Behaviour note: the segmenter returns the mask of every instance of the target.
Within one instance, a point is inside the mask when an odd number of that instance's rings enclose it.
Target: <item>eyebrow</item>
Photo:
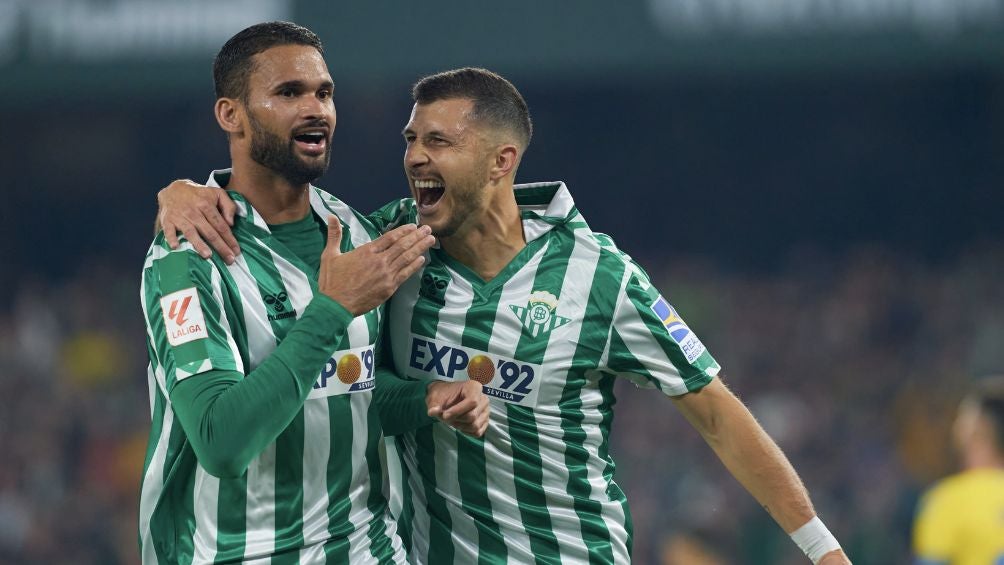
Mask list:
[[[422,137],[439,137],[445,139],[449,139],[452,137],[440,130],[433,130],[425,133]],[[402,135],[413,134],[417,135],[415,131],[408,127],[405,127],[401,133]]]
[[[274,87],[275,91],[291,88],[297,90],[302,90],[306,89],[306,82],[299,80],[289,80],[279,84]],[[334,84],[331,80],[326,80],[321,83],[320,88],[323,89],[333,89]]]

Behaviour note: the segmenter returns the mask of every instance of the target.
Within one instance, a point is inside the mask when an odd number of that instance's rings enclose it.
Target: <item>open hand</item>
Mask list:
[[[343,254],[340,249],[342,233],[341,224],[336,216],[329,216],[328,221],[328,240],[321,257],[318,285],[319,290],[338,302],[356,317],[365,313],[385,302],[406,279],[416,272],[424,262],[423,254],[436,242],[427,225],[419,227],[413,224],[407,224],[390,231],[378,238]]]

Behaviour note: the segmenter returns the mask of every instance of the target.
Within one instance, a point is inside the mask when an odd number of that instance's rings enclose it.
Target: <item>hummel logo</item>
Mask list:
[[[449,283],[446,279],[440,277],[429,273],[424,273],[421,279],[420,295],[435,301],[442,303],[444,300],[443,293]]]
[[[273,307],[276,312],[282,312],[285,308],[285,303],[288,297],[287,293],[283,291],[275,295],[266,295],[264,299],[267,304]]]

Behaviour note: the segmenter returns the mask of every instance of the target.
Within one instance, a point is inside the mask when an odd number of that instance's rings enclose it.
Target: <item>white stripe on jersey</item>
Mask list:
[[[163,471],[165,466],[166,454],[174,421],[173,412],[168,404],[165,409],[160,434],[151,461],[143,480],[139,519],[142,554],[141,558],[144,565],[156,565],[158,562],[150,525],[155,506],[163,491],[164,482]],[[152,381],[150,387],[156,386]]]
[[[650,341],[634,340],[630,334],[620,333],[626,347],[636,359],[646,367],[661,367],[665,369],[652,377],[659,379],[657,383],[642,376],[631,373],[617,374],[642,388],[658,388],[665,394],[672,396],[680,395],[688,392],[686,384],[669,358],[661,348],[650,346]],[[633,303],[626,295],[626,289],[632,275],[630,271],[626,270],[620,288],[611,328],[617,327],[630,328],[645,328],[645,324]],[[606,363],[608,359],[610,339],[601,362]]]
[[[626,519],[623,507],[619,502],[610,502],[607,490],[609,484],[603,475],[603,459],[599,454],[599,448],[603,443],[601,427],[602,415],[596,408],[603,402],[602,395],[596,382],[605,375],[600,371],[592,370],[586,372],[586,377],[592,384],[582,388],[579,396],[582,406],[583,419],[580,425],[586,435],[581,447],[590,454],[590,461],[599,463],[587,466],[587,480],[591,488],[591,499],[603,502],[601,513],[604,523],[608,529],[615,563],[629,562],[630,558],[626,551],[625,541],[629,538],[624,526]]]
[[[310,190],[310,195],[311,203],[317,211],[319,205],[323,209],[331,209],[349,229],[351,233],[351,240],[353,247],[358,247],[370,241],[370,237],[365,228],[352,211],[348,205],[343,202],[332,199],[327,199],[323,197],[314,190]],[[326,222],[327,217],[323,217]]]
[[[489,429],[485,435],[485,452],[486,468],[492,471],[486,473],[486,489],[495,519],[503,533],[509,559],[515,562],[533,562],[534,558],[530,540],[520,515],[515,478],[515,463],[508,418],[508,404],[498,400],[490,399],[491,415],[489,421]],[[544,245],[517,274],[504,285],[496,312],[498,316],[508,315],[508,304],[524,302],[532,292],[536,271],[549,245]],[[491,325],[492,331],[487,350],[491,352],[515,352],[522,334],[522,327],[515,324],[504,324],[496,323]]]
[[[326,563],[325,547],[325,543],[316,543],[312,545],[307,544],[300,550],[298,561],[299,565],[313,565]]]
[[[211,272],[211,280],[213,291],[213,296],[219,306],[219,322],[222,328],[226,331],[228,342],[235,365],[239,369],[242,365],[242,357],[234,337],[234,330],[229,321],[224,304],[222,289],[222,277],[219,271],[214,268]]]
[[[251,461],[247,470],[246,531],[245,560],[272,554],[275,548],[275,484],[276,444],[273,440],[256,458]]]
[[[553,465],[543,464],[542,469],[542,483],[547,499],[560,502],[555,505],[547,504],[552,521],[552,529],[557,541],[562,562],[584,563],[589,561],[588,551],[582,542],[582,532],[581,521],[574,509],[574,500],[565,489],[555,488],[555,485],[567,485],[569,481],[568,465]],[[562,284],[561,297],[575,297],[576,289],[586,289],[586,295],[577,297],[583,305],[588,302],[588,291],[592,287],[598,265],[599,250],[593,246],[583,245],[579,238],[575,238]],[[538,409],[534,413],[539,429],[562,430],[562,417],[557,408],[561,397],[552,399],[538,399]],[[562,355],[562,341],[569,340],[574,344],[578,344],[583,324],[574,324],[578,332],[573,336],[563,336],[555,331],[551,333],[542,365],[546,367],[553,366],[555,357]],[[563,433],[538,434],[539,449],[542,455],[550,451],[561,461],[565,460],[567,448]],[[561,382],[567,382],[568,374],[567,370],[561,377]],[[578,532],[578,537],[572,536],[568,532]],[[609,498],[605,496],[601,503]]]
[[[255,278],[250,272],[250,268],[242,254],[237,256],[235,262],[227,268],[236,284],[245,320],[245,325],[247,336],[248,361],[249,371],[253,371],[276,348],[276,338],[269,323],[267,309]]]
[[[329,397],[307,400],[304,405],[304,436],[305,440],[303,460],[304,546],[306,551],[314,545],[319,545],[329,537],[328,529],[329,525],[328,507],[330,503],[327,485],[327,472],[330,456],[330,438]],[[310,560],[300,559],[306,564]]]
[[[195,563],[212,563],[215,559],[217,551],[218,529],[219,479],[207,473],[201,464],[197,464],[195,471],[193,512],[195,520],[195,529],[193,542]],[[215,268],[210,271],[213,296],[219,306],[219,323],[228,335],[228,342],[235,362],[239,367],[242,357],[233,336],[233,329],[226,314],[222,293],[222,280],[219,271]]]
[[[245,560],[274,552],[275,537],[275,443],[271,442],[248,466],[247,477]],[[237,286],[244,315],[248,343],[249,369],[253,370],[275,349],[277,341],[268,321],[266,307],[257,284],[243,255],[238,255],[234,263],[228,269]]]
[[[212,563],[216,557],[217,549],[219,485],[219,479],[207,473],[202,466],[198,465],[195,470],[194,491],[194,509],[196,526],[193,540],[194,550],[193,563]]]
[[[473,520],[466,515],[462,508],[462,501],[458,475],[456,432],[448,426],[437,422],[432,425],[435,453],[434,458],[437,489],[443,497],[450,517],[455,548],[454,555],[454,563],[460,565],[477,562],[477,542],[479,534]],[[455,280],[447,288],[445,295],[446,303],[453,306],[455,310],[464,311],[470,308],[474,294],[473,289],[466,280]],[[443,326],[438,326],[435,338],[457,344],[462,343],[462,328],[449,328],[443,331]],[[457,544],[457,540],[470,540],[466,543]],[[426,560],[429,554],[425,553],[420,556]],[[413,280],[419,280],[421,276],[415,275]],[[420,509],[424,515],[426,511],[424,506]],[[426,514],[426,521],[431,518]]]
[[[369,470],[365,454],[367,438],[361,431],[367,430],[367,413],[372,398],[372,394],[352,394],[349,401],[351,412],[352,432],[351,462],[352,476],[351,484],[358,485],[358,489],[351,491],[349,521],[355,524],[366,523],[374,517],[367,506],[367,500],[369,496],[370,482],[367,478]],[[349,555],[358,563],[368,563],[374,560],[370,552],[371,541],[365,530],[358,529],[350,538],[350,546]],[[365,324],[353,324],[349,326],[347,334],[350,348],[370,344],[369,329]],[[367,371],[365,365],[362,370]]]

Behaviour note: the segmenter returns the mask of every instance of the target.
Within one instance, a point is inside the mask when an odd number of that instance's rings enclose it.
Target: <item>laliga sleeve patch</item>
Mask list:
[[[160,304],[164,316],[165,328],[170,345],[177,346],[200,339],[207,338],[208,334],[198,293],[195,287],[174,292],[162,298]]]
[[[659,296],[657,300],[651,305],[651,310],[656,314],[671,337],[681,349],[688,363],[693,363],[706,349],[703,344],[672,307],[663,297]]]

